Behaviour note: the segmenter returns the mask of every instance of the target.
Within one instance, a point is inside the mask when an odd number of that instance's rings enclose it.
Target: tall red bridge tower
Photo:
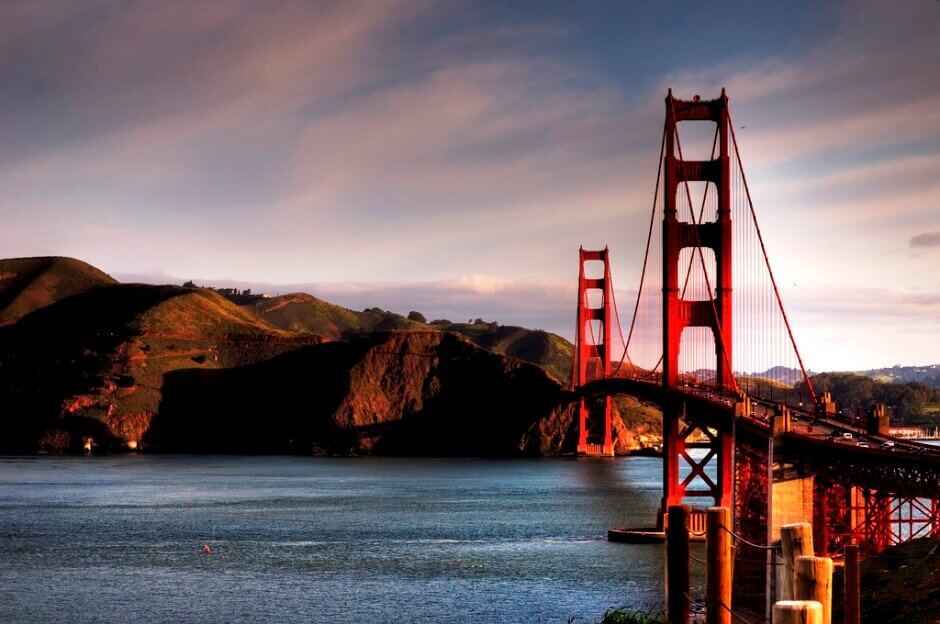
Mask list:
[[[592,251],[580,248],[576,341],[572,385],[577,388],[594,379],[608,377],[611,372],[611,310],[612,296],[608,248]],[[582,397],[578,404],[579,434],[577,452],[582,455],[601,456],[614,456],[611,419],[611,397],[606,395],[594,398]],[[601,263],[601,270],[592,272],[585,267],[588,262],[595,264]]]
[[[716,385],[718,389],[737,390],[732,367],[732,237],[728,99],[723,89],[720,97],[714,100],[700,100],[698,96],[688,101],[676,99],[670,90],[666,98],[662,244],[663,254],[663,385],[667,395],[681,383],[696,383],[679,377],[679,359],[682,333],[685,328],[702,327],[710,329],[714,339],[716,358]],[[731,507],[733,491],[733,417],[715,432],[688,412],[683,401],[667,399],[664,408],[664,485],[663,512],[671,505],[680,504],[685,496],[712,497],[715,505]],[[710,121],[717,124],[718,148],[717,158],[704,161],[684,160],[676,126],[683,121]],[[714,185],[717,195],[717,216],[715,221],[697,223],[693,211],[690,222],[678,220],[677,193],[689,193],[688,182],[705,182]],[[679,288],[681,250],[691,248],[694,262],[701,261],[709,296],[708,300],[689,300],[682,298]],[[713,249],[715,262],[715,284],[709,283],[702,248]],[[709,448],[703,459],[695,460],[686,451],[692,445]],[[692,470],[684,479],[680,479],[680,458],[687,463]],[[712,462],[717,462],[714,481],[706,474],[705,467]],[[686,489],[697,478],[706,485],[705,489]]]

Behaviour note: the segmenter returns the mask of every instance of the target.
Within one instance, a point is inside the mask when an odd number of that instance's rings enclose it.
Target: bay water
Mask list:
[[[0,622],[152,623],[241,622],[427,622],[558,622],[597,619],[607,607],[621,606],[651,611],[662,609],[663,545],[626,545],[607,542],[606,531],[614,525],[650,526],[660,499],[661,460],[655,458],[498,460],[217,456],[165,456],[130,454],[99,457],[0,457]]]

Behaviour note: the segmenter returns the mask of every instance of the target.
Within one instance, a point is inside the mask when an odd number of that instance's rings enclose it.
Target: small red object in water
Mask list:
[[[210,546],[208,544],[204,544],[202,548],[203,555],[204,554],[211,554],[212,550]]]

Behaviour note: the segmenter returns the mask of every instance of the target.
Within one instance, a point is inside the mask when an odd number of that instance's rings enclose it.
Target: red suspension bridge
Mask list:
[[[608,250],[580,250],[576,340],[572,384],[579,406],[579,454],[612,455],[611,395],[623,393],[658,403],[663,411],[663,499],[656,525],[661,529],[668,506],[698,500],[733,509],[736,533],[756,545],[777,541],[783,522],[812,521],[817,552],[838,556],[843,545],[856,542],[867,554],[915,537],[940,536],[940,448],[890,438],[884,408],[875,407],[864,422],[842,418],[828,394],[817,394],[804,365],[772,271],[745,174],[725,92],[715,100],[681,100],[666,96],[666,113],[643,268],[629,329],[622,331],[612,282]],[[714,123],[710,158],[703,160],[684,159],[679,129],[683,122]],[[745,546],[736,550],[735,585],[765,569],[748,569],[747,562],[759,558]],[[776,367],[786,384],[778,386],[739,370],[764,371]]]

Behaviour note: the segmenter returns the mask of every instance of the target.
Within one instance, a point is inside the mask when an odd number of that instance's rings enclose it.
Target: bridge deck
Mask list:
[[[854,470],[871,478],[872,483],[899,493],[934,498],[940,497],[940,447],[899,438],[871,433],[853,424],[830,418],[821,418],[811,412],[788,406],[792,419],[791,430],[782,436],[786,444],[797,452],[806,463],[821,469],[835,465]],[[613,394],[631,394],[643,400],[663,405],[666,400],[681,400],[701,418],[717,424],[734,415],[738,396],[712,387],[687,384],[673,389],[665,390],[657,377],[609,377],[596,379],[574,390],[572,398]],[[735,422],[736,430],[758,440],[770,438],[770,419],[779,405],[775,402],[751,399],[751,415],[739,416]],[[842,434],[852,434],[850,439]]]

